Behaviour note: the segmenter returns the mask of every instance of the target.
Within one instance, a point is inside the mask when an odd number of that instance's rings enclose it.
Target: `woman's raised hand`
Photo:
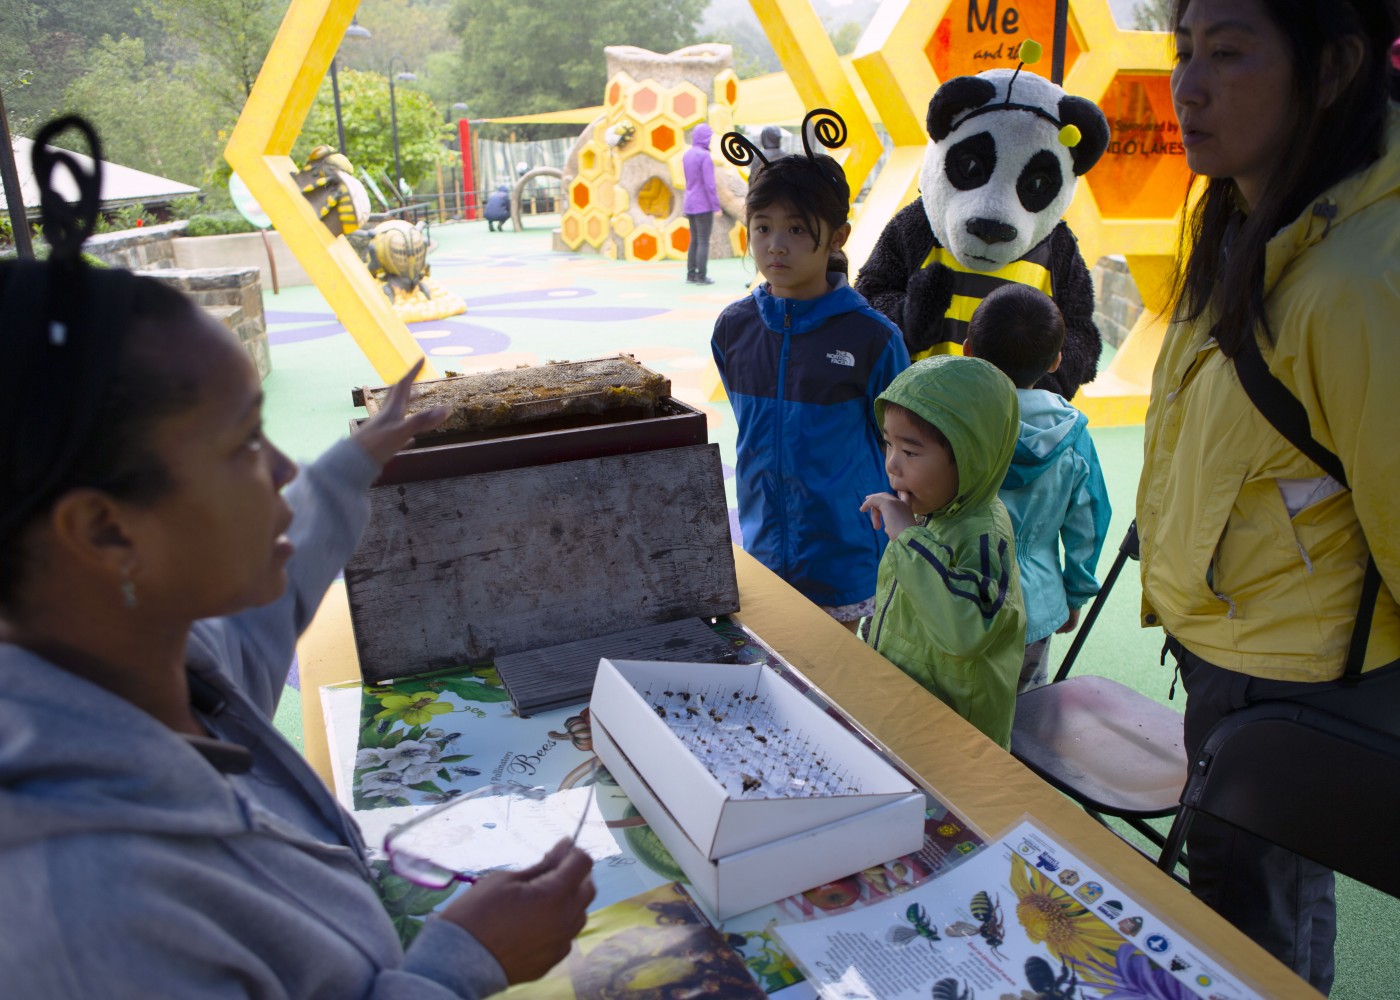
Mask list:
[[[449,407],[439,406],[405,415],[410,396],[412,383],[424,365],[426,359],[420,357],[404,376],[392,387],[379,411],[358,429],[353,437],[379,465],[383,466],[418,434],[434,429],[444,421],[450,412]]]

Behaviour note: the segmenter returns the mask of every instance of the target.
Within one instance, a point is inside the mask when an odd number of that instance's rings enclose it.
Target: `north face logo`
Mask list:
[[[844,351],[835,351],[825,355],[831,363],[844,366],[854,367],[855,363],[855,358],[850,352]]]

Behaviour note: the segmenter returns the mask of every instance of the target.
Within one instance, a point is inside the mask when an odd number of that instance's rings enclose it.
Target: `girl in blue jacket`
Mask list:
[[[819,109],[809,113],[802,130],[806,155],[766,162],[753,179],[745,203],[751,253],[766,282],[720,313],[712,338],[712,351],[738,424],[736,480],[743,548],[852,630],[872,609],[878,565],[886,540],[858,509],[867,495],[886,489],[881,432],[874,419],[874,400],[910,361],[898,328],[849,286],[842,247],[849,236],[850,187],[839,164],[827,154],[813,154],[807,138],[812,132],[823,145],[834,149],[845,140],[845,125],[834,112]],[[722,140],[722,150],[730,161],[742,167],[764,157],[745,137],[731,131]]]

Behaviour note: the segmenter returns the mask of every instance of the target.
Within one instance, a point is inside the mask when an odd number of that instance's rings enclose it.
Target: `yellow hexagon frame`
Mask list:
[[[867,145],[875,133],[859,102],[862,94],[871,102],[895,145],[856,218],[847,250],[854,268],[865,260],[888,219],[918,196],[918,177],[928,140],[923,126],[928,100],[940,84],[926,48],[950,10],[966,11],[969,0],[913,0],[883,3],[860,40],[851,62],[855,80],[847,76],[808,0],[751,0],[751,5],[805,106],[834,106],[851,126],[851,145]],[[1163,218],[1106,218],[1098,208],[1090,184],[1081,183],[1065,217],[1079,239],[1083,258],[1091,262],[1108,253],[1124,254],[1148,308],[1107,369],[1075,400],[1097,426],[1142,422],[1150,374],[1165,328],[1159,317],[1164,301],[1160,290],[1174,252],[1180,213]],[[1080,51],[1064,80],[1065,90],[1101,102],[1118,76],[1169,74],[1172,54],[1169,34],[1119,29],[1106,0],[1069,0],[1070,28]],[[853,191],[858,190],[871,165],[853,155],[844,163]],[[1043,38],[1047,54],[1052,40]]]
[[[226,147],[225,157],[253,194],[312,281],[386,383],[395,380],[424,353],[345,238],[331,235],[292,179],[297,166],[289,155],[359,0],[293,0]],[[420,378],[438,377],[432,366],[426,363]]]

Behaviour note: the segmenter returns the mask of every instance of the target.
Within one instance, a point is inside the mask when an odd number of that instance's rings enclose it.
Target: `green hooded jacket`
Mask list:
[[[866,628],[866,642],[1004,748],[1009,748],[1016,688],[1025,650],[1025,616],[1011,520],[997,494],[1013,455],[1020,428],[1019,407],[1013,383],[989,362],[958,356],[935,356],[915,363],[894,380],[875,402],[877,420],[883,425],[885,403],[895,403],[928,420],[950,440],[959,476],[959,495],[890,543],[880,563],[875,611]]]

